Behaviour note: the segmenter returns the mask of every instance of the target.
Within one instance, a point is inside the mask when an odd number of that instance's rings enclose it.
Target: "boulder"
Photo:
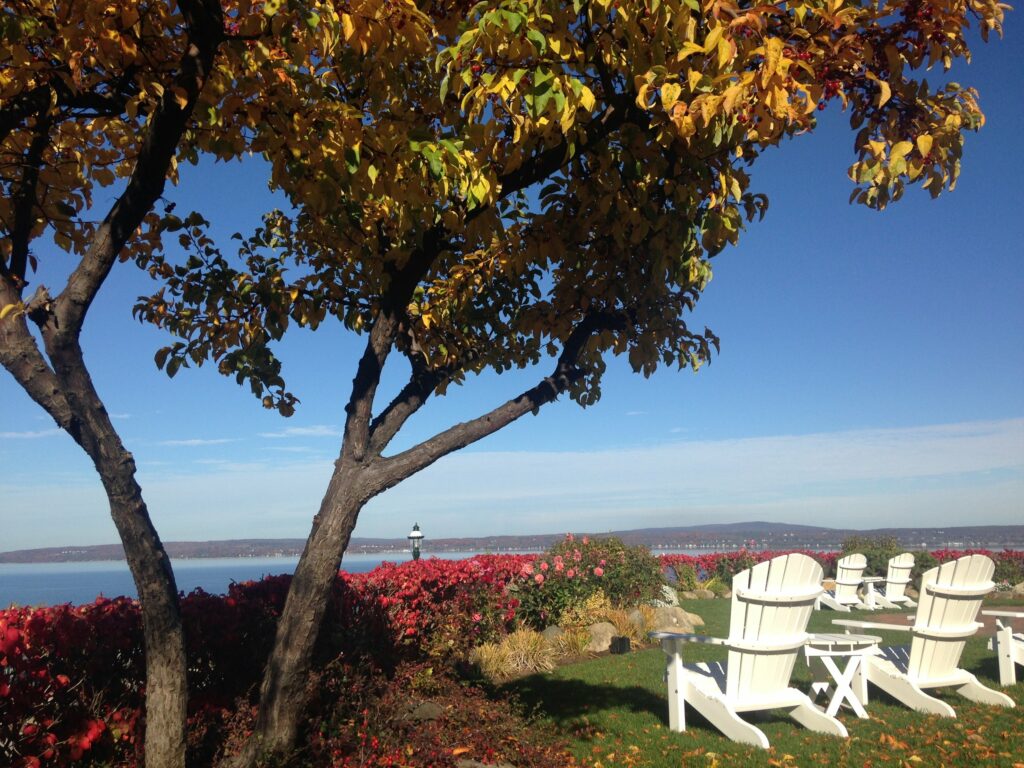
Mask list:
[[[666,631],[687,633],[693,631],[695,626],[690,618],[691,614],[678,607],[666,607],[656,609],[651,627],[652,631]]]
[[[639,609],[635,609],[627,614],[628,620],[641,631],[646,630],[646,622],[643,614]]]
[[[679,598],[675,589],[668,585],[662,585],[661,590],[661,596],[660,601],[664,603],[668,606],[677,607],[679,606]]]
[[[691,600],[698,599],[696,593],[693,591],[683,591],[678,593],[679,598],[682,599]]]
[[[616,635],[617,631],[614,625],[608,622],[599,622],[588,627],[588,631],[590,635],[590,642],[586,649],[589,652],[601,652],[608,651],[610,647],[612,637]]]
[[[716,596],[714,592],[708,589],[698,589],[693,592],[696,599],[712,599]]]
[[[913,600],[917,600],[920,596],[918,591],[910,586],[905,587],[905,595],[909,597]]]
[[[1024,595],[1024,582],[1020,582],[1013,587],[1011,593],[1016,596]]]
[[[726,589],[721,593],[721,597],[725,599],[731,599],[732,595],[732,590],[730,589]]]
[[[559,637],[564,634],[564,630],[560,626],[552,625],[545,628],[541,633],[544,638],[549,642],[553,642]]]

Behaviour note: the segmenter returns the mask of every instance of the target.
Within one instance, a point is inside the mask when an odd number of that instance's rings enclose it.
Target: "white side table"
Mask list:
[[[863,577],[862,581],[864,585],[865,593],[865,607],[870,610],[875,610],[881,607],[876,603],[876,595],[874,587],[876,583],[884,582],[886,579],[883,577]]]
[[[809,634],[804,650],[809,665],[811,658],[819,658],[834,682],[835,688],[825,712],[834,717],[843,702],[847,701],[858,717],[869,718],[862,702],[867,698],[867,681],[864,675],[856,676],[865,656],[879,654],[878,645],[882,640],[879,636],[835,633]],[[828,690],[831,684],[827,681],[812,682],[812,690],[816,695]],[[847,658],[845,669],[839,669],[837,659]],[[855,678],[859,681],[858,690],[853,689]]]

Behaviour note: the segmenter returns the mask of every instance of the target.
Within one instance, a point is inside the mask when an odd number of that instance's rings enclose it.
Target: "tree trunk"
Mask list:
[[[121,442],[87,372],[76,339],[59,348],[48,348],[54,367],[48,366],[21,316],[0,324],[0,362],[29,394],[90,456],[102,481],[140,599],[147,669],[145,750],[147,768],[184,768],[187,689],[185,646],[177,590],[171,566],[150,517],[135,475],[134,459]]]
[[[84,363],[79,346],[75,343],[63,348],[49,350],[55,372],[79,428],[79,434],[74,436],[92,459],[106,491],[112,517],[122,542],[141,605],[146,661],[146,713],[145,748],[147,768],[184,768],[185,760],[187,701],[187,671],[184,634],[176,584],[171,564],[149,515],[136,479],[134,458],[124,447],[96,391]]]
[[[309,674],[313,651],[326,610],[332,583],[337,576],[343,554],[348,545],[360,511],[366,500],[358,491],[366,474],[373,474],[373,466],[351,465],[340,458],[294,574],[283,611],[278,623],[273,651],[268,661],[261,690],[261,705],[255,730],[242,752],[228,763],[233,766],[253,766],[262,755],[283,753],[293,747],[297,736],[300,718],[305,708]]]

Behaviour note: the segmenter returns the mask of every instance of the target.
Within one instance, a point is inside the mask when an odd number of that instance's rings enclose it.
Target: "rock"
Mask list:
[[[561,627],[554,625],[552,625],[545,628],[541,633],[544,638],[549,642],[552,642],[565,633]]]
[[[1024,595],[1024,581],[1015,585],[1012,590],[1012,594],[1016,596]]]
[[[643,613],[637,609],[633,609],[627,616],[628,620],[642,632],[646,627],[646,622]]]
[[[652,630],[657,631],[667,631],[687,633],[693,631],[695,625],[690,619],[691,614],[678,607],[666,607],[656,609],[654,615],[652,622]]]
[[[686,615],[687,620],[695,627],[700,627],[705,625],[704,619],[698,615],[694,613],[684,611]]]
[[[679,598],[682,599],[692,600],[697,599],[696,593],[692,591],[683,591],[678,593]]]
[[[661,592],[661,602],[664,602],[668,606],[679,607],[679,598],[675,589],[667,585],[662,585]]]
[[[731,589],[726,589],[721,593],[721,597],[725,599],[731,599],[732,595],[732,593]]]
[[[905,589],[905,595],[909,597],[914,600],[917,600],[919,597],[919,592],[912,587],[908,586]]]
[[[693,592],[695,599],[711,599],[715,598],[715,593],[708,589],[698,589]]]
[[[408,711],[407,719],[417,722],[433,721],[439,719],[444,713],[444,709],[439,705],[430,701],[424,701],[413,707]]]
[[[591,639],[586,649],[589,652],[603,652],[609,650],[612,637],[616,635],[617,631],[614,625],[608,622],[599,622],[588,627],[588,631]]]

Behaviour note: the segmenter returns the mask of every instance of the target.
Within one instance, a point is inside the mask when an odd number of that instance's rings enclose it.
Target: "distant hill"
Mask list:
[[[632,545],[642,544],[656,550],[698,548],[712,550],[744,546],[773,549],[837,549],[848,536],[894,536],[907,548],[1024,548],[1024,526],[968,526],[937,528],[884,528],[867,530],[841,529],[758,521],[627,530],[589,533],[593,537],[613,535]],[[305,545],[305,539],[243,539],[237,540],[186,542],[164,542],[168,554],[174,559],[298,556]],[[543,550],[562,538],[563,534],[512,535],[458,538],[432,538],[426,530],[424,553],[530,551]],[[0,552],[0,563],[31,563],[124,560],[121,544],[70,546]],[[407,550],[408,543],[405,539],[353,538],[348,552],[363,554],[398,554]]]

